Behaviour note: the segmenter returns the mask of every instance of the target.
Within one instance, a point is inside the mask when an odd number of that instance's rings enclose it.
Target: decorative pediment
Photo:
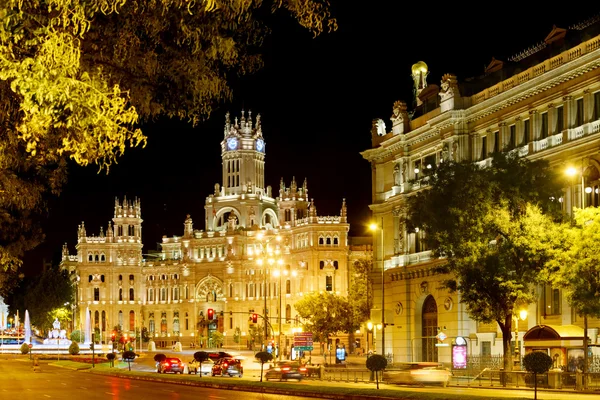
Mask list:
[[[553,29],[551,31],[544,40],[545,43],[550,44],[556,41],[560,40],[564,38],[567,32],[567,30],[562,28],[559,28],[555,25],[553,25]]]
[[[497,71],[503,68],[503,61],[495,59],[493,56],[490,64],[486,67],[484,72],[487,74]]]

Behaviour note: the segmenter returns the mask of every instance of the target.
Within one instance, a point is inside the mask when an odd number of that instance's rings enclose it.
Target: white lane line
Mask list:
[[[164,389],[162,389],[163,391],[172,393],[173,391],[174,393],[174,390]]]
[[[207,396],[210,398],[208,399],[226,399],[226,397],[222,397],[211,395]]]
[[[60,383],[65,386],[68,384],[64,383]]]
[[[49,398],[52,396],[44,394],[44,396]]]
[[[87,388],[85,387],[80,387],[80,389],[87,390]]]
[[[110,392],[105,392],[105,394],[111,395],[111,396],[115,394]]]

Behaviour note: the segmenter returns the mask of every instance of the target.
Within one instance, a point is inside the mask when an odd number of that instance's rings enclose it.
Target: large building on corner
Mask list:
[[[241,344],[245,344],[253,326],[252,314],[260,315],[257,325],[263,325],[263,317],[267,318],[269,335],[277,342],[281,331],[281,349],[290,348],[293,330],[301,326],[293,304],[308,292],[327,292],[346,295],[348,291],[350,250],[348,237],[349,227],[345,200],[340,200],[340,214],[333,216],[319,216],[315,201],[309,195],[307,182],[298,183],[294,177],[288,185],[282,179],[276,191],[265,184],[265,156],[267,147],[261,127],[260,114],[253,120],[249,112],[232,121],[227,113],[223,139],[220,144],[222,160],[222,184],[214,184],[214,192],[206,197],[203,215],[194,221],[190,215],[183,221],[181,235],[162,238],[161,248],[154,259],[142,257],[142,202],[138,199],[116,199],[111,209],[107,206],[107,214],[112,211],[112,220],[97,234],[90,237],[83,222],[77,230],[76,254],[70,255],[66,244],[63,249],[62,266],[72,272],[77,284],[77,326],[85,319],[85,311],[89,307],[93,327],[98,328],[106,341],[115,325],[131,333],[142,327],[146,327],[160,348],[178,342],[208,345],[214,331],[223,332],[227,344],[232,345],[236,333],[242,336]],[[209,321],[209,309],[215,317]]]
[[[516,152],[532,160],[547,159],[552,167],[563,170],[570,166],[579,171],[571,185],[566,178],[563,200],[564,211],[570,213],[573,207],[599,206],[600,199],[600,24],[597,17],[565,29],[556,27],[537,45],[524,50],[507,60],[492,60],[481,76],[462,80],[452,74],[444,74],[439,85],[427,83],[430,68],[423,62],[413,64],[414,98],[410,102],[398,101],[393,104],[390,130],[383,119],[373,120],[371,148],[361,153],[372,165],[372,211],[376,221],[383,221],[383,243],[379,234],[374,235],[374,254],[376,274],[383,273],[385,322],[385,353],[395,361],[440,361],[450,365],[456,340],[465,341],[470,355],[490,356],[503,354],[498,325],[478,323],[469,318],[458,294],[443,289],[441,283],[447,277],[435,273],[435,266],[444,260],[432,259],[430,250],[424,247],[422,230],[410,229],[403,223],[402,210],[408,196],[427,187],[427,174],[437,165],[447,160],[471,161],[482,166],[489,165],[492,153],[505,150]],[[546,348],[553,359],[556,367],[566,366],[569,358],[583,354],[583,320],[564,298],[559,288],[540,286],[537,290],[538,301],[529,307],[526,320],[520,320],[513,336],[513,344],[525,349]],[[374,317],[381,319],[381,282],[378,277],[375,281]],[[598,320],[590,320],[588,333],[594,350],[600,341]],[[567,349],[561,344],[572,340],[575,348]],[[381,334],[377,333],[377,348],[381,349]]]

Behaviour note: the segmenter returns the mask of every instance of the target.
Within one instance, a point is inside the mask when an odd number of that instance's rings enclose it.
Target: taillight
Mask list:
[[[223,366],[226,367],[229,365],[226,363],[224,363]]]
[[[307,371],[307,369],[305,368],[299,368],[299,370],[303,372]]]
[[[285,371],[289,371],[290,369],[290,367],[283,367],[282,370]]]
[[[165,366],[169,367],[167,366],[171,365],[167,362],[165,364]]]

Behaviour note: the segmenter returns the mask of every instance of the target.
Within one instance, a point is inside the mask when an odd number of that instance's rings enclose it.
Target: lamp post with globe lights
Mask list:
[[[266,349],[266,344],[268,340],[268,330],[269,318],[267,304],[267,296],[268,290],[267,273],[274,270],[276,264],[280,269],[284,262],[281,256],[281,251],[278,243],[275,247],[269,245],[271,241],[281,242],[281,236],[277,235],[266,240],[264,235],[261,231],[256,237],[259,250],[258,258],[256,260],[257,265],[264,266],[263,271],[264,282],[263,287],[264,308],[263,312],[264,328],[263,351]]]
[[[520,366],[521,355],[522,353],[520,348],[519,339],[519,319],[523,321],[527,318],[528,314],[527,310],[523,309],[522,310],[518,312],[520,313],[518,315],[514,315],[515,321],[515,359],[519,366]]]

